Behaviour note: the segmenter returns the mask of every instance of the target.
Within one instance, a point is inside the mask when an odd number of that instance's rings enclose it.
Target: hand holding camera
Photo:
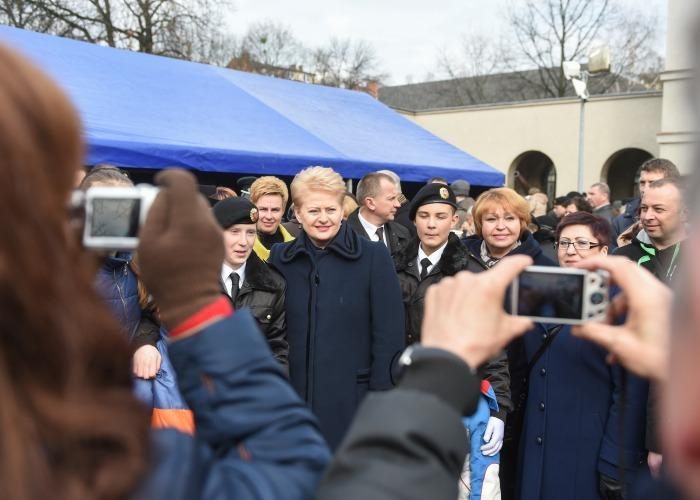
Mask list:
[[[581,262],[578,267],[585,269],[603,269],[610,273],[613,280],[623,291],[612,301],[609,316],[611,321],[617,316],[626,314],[626,322],[619,326],[603,323],[588,323],[574,328],[573,333],[599,344],[605,348],[626,367],[640,376],[659,380],[665,378],[668,369],[669,339],[670,335],[672,291],[649,272],[629,259],[614,256],[590,258]]]
[[[138,247],[142,279],[158,304],[162,321],[169,328],[176,326],[193,314],[220,297],[219,276],[224,254],[224,249],[221,232],[206,202],[199,192],[193,174],[181,169],[169,169],[159,173],[155,179],[161,188],[140,231],[140,241]]]
[[[464,271],[452,277],[445,278],[428,289],[425,301],[425,311],[422,328],[422,344],[427,347],[439,348],[453,353],[460,357],[474,370],[497,354],[514,338],[532,327],[532,322],[528,319],[508,314],[503,308],[504,298],[508,285],[532,262],[531,258],[524,256],[505,257],[497,266],[486,272],[475,274]]]

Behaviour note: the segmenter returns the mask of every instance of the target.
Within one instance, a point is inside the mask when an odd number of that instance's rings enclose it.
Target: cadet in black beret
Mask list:
[[[456,209],[458,208],[456,198],[451,188],[445,185],[437,183],[432,183],[424,186],[420,189],[411,202],[409,216],[412,221],[415,221],[416,213],[419,207],[426,204],[435,203],[442,203],[450,205]]]
[[[413,199],[410,208],[410,217],[415,223],[417,235],[395,259],[397,274],[400,282],[405,313],[406,343],[411,344],[420,341],[421,326],[424,318],[424,306],[426,294],[430,286],[467,269],[473,260],[467,248],[452,230],[458,219],[456,212],[458,206],[454,192],[449,186],[434,183],[422,187]],[[503,435],[506,413],[513,409],[510,393],[510,378],[506,354],[502,352],[497,358],[488,362],[484,368],[484,378],[488,379],[495,393],[499,408],[498,412],[492,412],[487,424],[494,432],[471,438],[480,441],[481,449],[479,454],[492,456],[499,452],[503,443]]]
[[[222,229],[225,251],[221,274],[221,291],[230,297],[235,309],[249,307],[265,336],[274,355],[286,369],[288,362],[288,344],[286,338],[286,327],[285,300],[286,282],[282,276],[262,261],[253,250],[257,235],[258,210],[248,198],[235,197],[219,201],[212,209],[215,217]]]
[[[259,217],[257,208],[249,199],[240,197],[233,197],[218,201],[212,210],[219,224],[223,229],[227,229],[233,225],[238,224],[256,224]]]

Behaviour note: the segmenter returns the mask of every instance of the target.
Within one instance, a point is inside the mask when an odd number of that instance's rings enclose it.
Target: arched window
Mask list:
[[[531,188],[536,188],[547,195],[550,206],[556,195],[556,168],[551,158],[542,152],[536,151],[529,151],[519,155],[512,163],[509,170],[508,181],[508,185],[523,195],[527,195]]]
[[[644,150],[636,148],[627,148],[618,151],[611,155],[605,163],[602,170],[601,177],[609,186],[611,191],[611,201],[628,199],[639,196],[638,188],[639,170],[642,164],[654,155]]]

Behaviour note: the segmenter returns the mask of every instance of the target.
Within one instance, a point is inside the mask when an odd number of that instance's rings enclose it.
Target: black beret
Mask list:
[[[418,209],[420,206],[428,204],[437,203],[447,204],[457,209],[457,205],[455,196],[451,188],[447,185],[436,183],[432,183],[424,186],[420,189],[411,202],[409,214],[410,220],[414,220]]]
[[[258,210],[255,206],[249,199],[241,197],[232,197],[219,201],[213,208],[213,212],[216,219],[219,224],[223,229],[227,229],[233,225],[238,224],[253,224],[257,223],[259,217]]]

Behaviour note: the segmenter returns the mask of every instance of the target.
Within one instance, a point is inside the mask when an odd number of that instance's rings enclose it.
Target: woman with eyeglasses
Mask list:
[[[547,347],[534,364],[530,372],[520,453],[518,490],[520,500],[571,499],[621,499],[623,492],[620,470],[625,470],[625,478],[630,479],[634,472],[645,460],[644,446],[645,412],[647,383],[628,374],[620,367],[607,362],[608,353],[596,345],[571,335],[569,325],[550,333]],[[611,229],[607,220],[586,212],[577,212],[564,217],[557,227],[555,244],[559,263],[562,267],[571,267],[588,258],[607,254]],[[525,346],[528,359],[532,360],[546,339],[526,333]]]

